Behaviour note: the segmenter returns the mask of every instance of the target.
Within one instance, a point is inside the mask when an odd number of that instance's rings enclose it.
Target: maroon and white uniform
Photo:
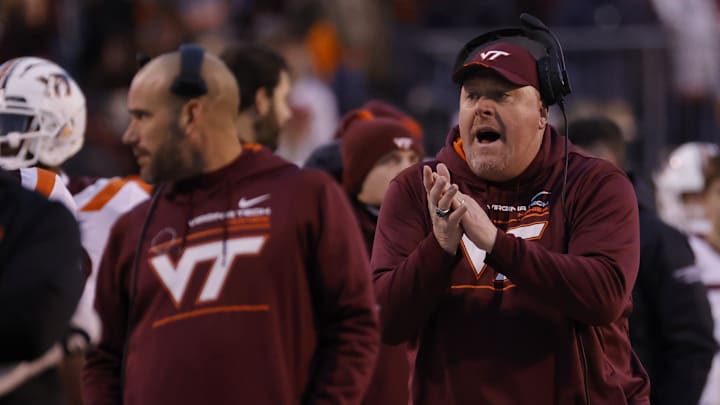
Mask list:
[[[443,161],[450,170],[452,182],[482,205],[499,230],[492,252],[484,252],[465,236],[456,256],[447,254],[435,239],[428,211],[421,164],[404,171],[391,184],[382,206],[373,251],[372,262],[384,336],[387,343],[410,341],[416,352],[412,392],[414,404],[523,404],[546,405],[584,404],[588,395],[591,404],[649,404],[649,380],[630,347],[627,317],[631,310],[630,296],[639,265],[639,229],[637,204],[632,186],[625,174],[604,161],[586,156],[570,145],[565,212],[561,203],[564,158],[562,137],[548,127],[539,154],[521,175],[504,183],[485,182],[472,173],[464,159],[456,128],[431,166]]]
[[[138,242],[151,202],[145,202],[118,220],[111,234],[99,271],[95,304],[104,326],[98,349],[90,353],[84,373],[85,401],[92,404],[299,404],[359,404],[370,377],[380,340],[368,263],[361,236],[343,192],[324,172],[302,170],[262,148],[246,146],[242,155],[223,169],[163,187],[157,196],[142,241]],[[125,384],[120,383],[123,364],[125,368]],[[132,263],[139,254],[137,268]]]

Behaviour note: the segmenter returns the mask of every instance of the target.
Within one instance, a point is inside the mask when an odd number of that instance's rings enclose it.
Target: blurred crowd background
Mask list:
[[[231,41],[259,41],[279,51],[289,62],[295,83],[290,97],[294,114],[281,139],[278,153],[300,164],[315,147],[331,139],[339,116],[371,98],[386,100],[409,111],[425,128],[426,150],[432,155],[440,148],[456,113],[458,91],[450,81],[450,71],[456,53],[465,42],[483,31],[507,25],[518,25],[520,13],[527,12],[540,18],[555,32],[563,46],[573,91],[567,99],[567,112],[572,118],[602,112],[619,122],[630,145],[630,161],[636,171],[650,176],[673,146],[690,141],[717,141],[720,118],[720,0],[427,0],[1,0],[0,5],[0,61],[27,55],[47,57],[67,68],[85,91],[88,102],[88,128],[85,148],[66,167],[69,172],[103,176],[134,173],[134,158],[119,140],[128,120],[125,103],[127,88],[136,69],[137,54],[154,55],[177,48],[183,42],[195,42],[218,54]],[[556,126],[562,126],[561,113],[550,113]]]

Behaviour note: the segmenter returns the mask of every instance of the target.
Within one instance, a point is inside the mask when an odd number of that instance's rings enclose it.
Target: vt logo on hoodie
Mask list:
[[[475,277],[479,280],[482,274],[485,270],[487,266],[484,262],[487,252],[477,247],[464,233],[460,244],[464,253],[474,272]],[[547,227],[548,221],[543,221],[535,223],[510,228],[505,232],[527,240],[541,239],[543,233]],[[506,280],[505,276],[499,273],[495,280]]]

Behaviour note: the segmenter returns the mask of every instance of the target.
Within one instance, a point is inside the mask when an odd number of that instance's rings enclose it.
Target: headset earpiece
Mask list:
[[[553,64],[554,64],[550,57],[545,56],[537,60],[537,68],[540,90],[543,100],[548,106],[557,103],[562,96],[555,93],[558,85],[557,77],[558,77],[556,69],[554,69]]]
[[[181,97],[190,98],[198,97],[207,93],[207,86],[201,74],[203,60],[205,51],[202,47],[192,44],[185,44],[180,47],[180,54],[181,58],[180,65],[180,72],[171,85],[171,91],[175,94]]]
[[[546,84],[548,89],[548,94],[549,106],[562,101],[564,96],[568,95],[572,91],[568,77],[562,48],[557,38],[543,22],[536,17],[526,13],[522,13],[520,17],[521,23],[527,28],[531,38],[545,46],[547,53],[547,61],[543,61],[541,71],[541,62],[538,60],[538,73],[547,78]]]

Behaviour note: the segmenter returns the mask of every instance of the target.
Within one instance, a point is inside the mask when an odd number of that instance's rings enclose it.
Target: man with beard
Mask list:
[[[237,121],[238,135],[243,142],[249,142],[258,143],[274,151],[277,147],[280,131],[292,115],[288,100],[291,84],[288,66],[282,57],[267,47],[256,44],[235,44],[224,50],[220,56],[232,72],[238,83],[240,98],[239,116]]]
[[[326,173],[300,169],[257,144],[242,144],[237,137],[238,90],[234,77],[220,59],[195,46],[183,46],[180,51],[153,58],[133,78],[127,103],[132,118],[122,140],[133,148],[143,179],[156,185],[154,197],[120,218],[113,229],[99,269],[96,304],[102,323],[102,337],[97,349],[89,354],[84,376],[85,399],[88,404],[220,404],[241,403],[264,404],[359,404],[370,379],[379,346],[379,332],[367,257],[359,248],[364,242],[342,190]]]

